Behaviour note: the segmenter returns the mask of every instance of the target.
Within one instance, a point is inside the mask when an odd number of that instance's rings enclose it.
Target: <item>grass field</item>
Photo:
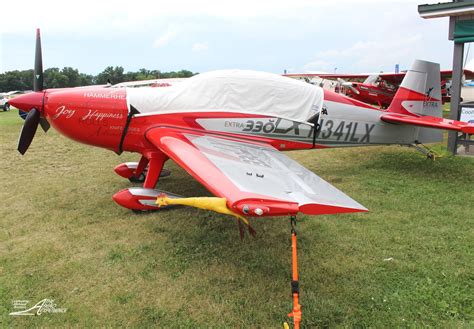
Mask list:
[[[267,218],[252,220],[259,237],[240,241],[237,226],[234,221],[222,215],[188,208],[138,215],[116,205],[110,198],[117,191],[131,185],[112,171],[118,163],[138,160],[137,155],[125,154],[119,157],[111,152],[78,144],[63,137],[52,129],[46,135],[39,129],[29,151],[22,158],[15,149],[22,122],[13,109],[10,113],[0,112],[0,157],[2,187],[0,191],[0,327],[99,326],[166,327],[281,327],[291,309],[290,286],[291,257],[289,223],[287,219]],[[445,157],[433,162],[411,149],[393,146],[288,153],[295,159],[370,209],[369,213],[312,217],[299,215],[299,254],[304,327],[474,327],[473,292],[474,159]],[[187,196],[209,195],[205,189],[169,160],[166,167],[172,170],[172,176],[162,180],[160,188]],[[13,300],[30,300],[30,306],[44,298],[53,298],[58,307],[68,308],[66,313],[26,317],[11,317]]]

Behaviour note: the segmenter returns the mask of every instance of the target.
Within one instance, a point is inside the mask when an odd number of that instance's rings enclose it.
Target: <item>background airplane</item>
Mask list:
[[[377,105],[382,108],[387,108],[392,101],[407,72],[401,72],[399,73],[379,73],[357,74],[338,74],[318,73],[314,74],[310,73],[307,74],[303,73],[285,74],[284,76],[295,78],[309,82],[311,79],[318,78],[338,81],[334,84],[336,92],[341,92],[350,97],[369,104]],[[449,85],[448,81],[452,78],[452,70],[444,70],[440,71],[441,87],[442,103],[449,102],[450,98]],[[474,71],[464,69],[464,75],[465,79],[474,79]]]

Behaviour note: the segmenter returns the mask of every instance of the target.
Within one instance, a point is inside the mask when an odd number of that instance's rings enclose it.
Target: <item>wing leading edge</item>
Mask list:
[[[267,216],[294,215],[300,212],[307,214],[328,214],[367,211],[367,209],[307,169],[269,145],[250,142],[193,132],[185,132],[170,128],[154,128],[147,132],[146,137],[149,141],[175,161],[216,196],[226,198],[228,208],[245,216]]]

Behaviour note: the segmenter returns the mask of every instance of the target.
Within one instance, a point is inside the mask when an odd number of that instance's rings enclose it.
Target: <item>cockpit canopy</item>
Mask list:
[[[127,101],[141,113],[205,112],[214,112],[219,111],[248,113],[288,118],[297,121],[305,121],[320,112],[323,102],[323,90],[319,87],[289,78],[274,74],[244,70],[222,70],[199,74],[176,84],[163,88],[144,87],[140,88],[127,88]]]

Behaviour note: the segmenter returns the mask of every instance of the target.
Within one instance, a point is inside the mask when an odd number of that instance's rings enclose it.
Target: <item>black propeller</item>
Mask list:
[[[42,54],[41,43],[40,32],[38,28],[37,32],[37,36],[35,54],[34,79],[33,90],[36,92],[41,92],[43,89],[43,77]],[[49,122],[45,118],[40,118],[39,124],[40,124],[44,132],[46,132],[49,130],[50,126]]]
[[[47,132],[49,130],[50,126],[49,122],[45,119],[46,118],[41,117],[39,123],[44,132]]]
[[[37,29],[36,34],[36,45],[35,52],[34,73],[33,90],[34,92],[38,92],[43,90],[43,74],[42,57],[41,42],[40,31],[41,30]]]
[[[22,155],[26,152],[32,141],[37,129],[38,125],[40,121],[40,113],[37,109],[33,108],[33,109],[29,111],[21,131],[18,146],[18,150]]]
[[[22,155],[26,152],[32,141],[36,132],[39,123],[45,132],[51,127],[47,120],[41,117],[41,112],[43,109],[43,100],[40,108],[35,107],[31,108],[26,118],[20,134],[18,145],[18,150]],[[43,73],[42,58],[41,43],[40,30],[37,28],[36,35],[36,40],[35,59],[34,66],[33,89],[34,93],[40,93],[41,99],[43,99]]]

